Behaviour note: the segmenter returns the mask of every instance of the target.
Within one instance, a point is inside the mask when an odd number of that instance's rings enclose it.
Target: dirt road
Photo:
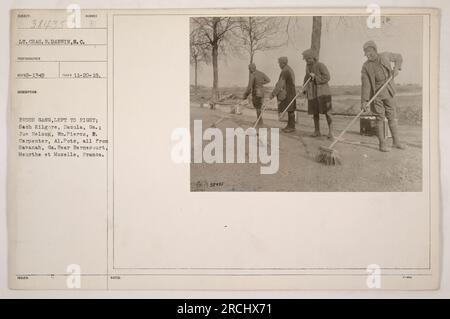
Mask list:
[[[359,135],[359,120],[345,136],[345,140],[335,145],[344,164],[340,166],[326,166],[315,161],[320,145],[328,146],[330,142],[325,136],[314,138],[309,136],[313,130],[313,122],[310,115],[300,113],[296,132],[290,134],[280,133],[279,169],[277,173],[272,175],[260,175],[260,164],[226,164],[191,164],[191,191],[301,191],[324,192],[369,191],[382,192],[399,191],[403,192],[422,191],[422,146],[420,126],[399,125],[402,140],[408,145],[406,150],[393,149],[388,153],[379,152],[376,136],[368,137]],[[204,129],[221,117],[227,114],[228,108],[212,110],[192,105],[191,110],[191,132],[194,120],[202,120]],[[255,119],[254,110],[244,109],[243,115],[231,115],[217,126],[225,133],[225,128],[250,127]],[[265,127],[284,127],[286,123],[278,122],[276,113],[267,113],[264,117]],[[342,116],[335,116],[336,136],[352,118]],[[321,132],[327,134],[326,120],[321,116]],[[392,143],[389,138],[388,145]]]

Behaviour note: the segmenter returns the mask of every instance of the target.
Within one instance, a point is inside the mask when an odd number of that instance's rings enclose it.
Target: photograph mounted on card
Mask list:
[[[11,10],[11,62],[8,161],[8,186],[9,286],[14,289],[204,289],[208,290],[379,289],[421,290],[438,288],[440,277],[439,159],[438,138],[439,10],[421,8],[307,8],[144,10],[93,10],[74,7],[62,10]]]

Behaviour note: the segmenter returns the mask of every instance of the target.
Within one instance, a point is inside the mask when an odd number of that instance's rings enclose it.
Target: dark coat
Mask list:
[[[295,74],[290,66],[287,65],[282,68],[279,79],[272,93],[275,97],[276,95],[279,102],[278,107],[279,112],[283,112],[290,102],[294,99],[296,95],[295,80]],[[296,102],[295,99],[289,108],[287,112],[293,112],[296,108]]]

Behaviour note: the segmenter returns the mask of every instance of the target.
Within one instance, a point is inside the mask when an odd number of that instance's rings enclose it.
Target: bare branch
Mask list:
[[[282,32],[282,26],[280,18],[264,17],[243,17],[238,20],[239,26],[239,32],[235,35],[239,40],[242,50],[246,51],[250,58],[251,63],[254,56],[258,51],[265,51],[277,48],[287,43],[285,37],[286,33]]]

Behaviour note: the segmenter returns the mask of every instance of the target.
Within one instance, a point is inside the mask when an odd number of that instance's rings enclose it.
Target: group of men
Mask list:
[[[404,145],[400,142],[396,120],[395,87],[393,79],[401,71],[402,61],[402,55],[388,52],[379,53],[375,41],[368,41],[362,47],[367,60],[362,66],[361,75],[361,109],[366,111],[370,109],[376,118],[376,134],[379,140],[379,150],[383,152],[389,151],[385,139],[384,121],[386,117],[393,139],[392,147],[404,150]],[[313,115],[314,130],[311,137],[321,137],[319,118],[321,113],[326,116],[328,127],[328,138],[334,140],[333,130],[332,103],[330,88],[328,83],[331,78],[327,66],[318,60],[317,52],[309,48],[301,54],[306,63],[306,69],[303,84],[303,92],[308,101],[308,114]],[[295,131],[295,118],[297,91],[295,85],[295,73],[288,64],[288,57],[279,57],[278,63],[281,70],[278,81],[270,95],[270,99],[277,98],[279,115],[287,112],[288,117],[287,126],[281,130],[286,133],[291,133]],[[251,93],[253,105],[256,110],[258,127],[263,125],[262,114],[264,95],[264,85],[271,81],[263,72],[257,70],[256,65],[252,63],[249,67],[250,75],[248,86],[243,96],[245,100]],[[376,93],[376,96],[372,103],[368,103]],[[394,67],[390,64],[394,62]],[[387,85],[383,85],[388,81]]]

